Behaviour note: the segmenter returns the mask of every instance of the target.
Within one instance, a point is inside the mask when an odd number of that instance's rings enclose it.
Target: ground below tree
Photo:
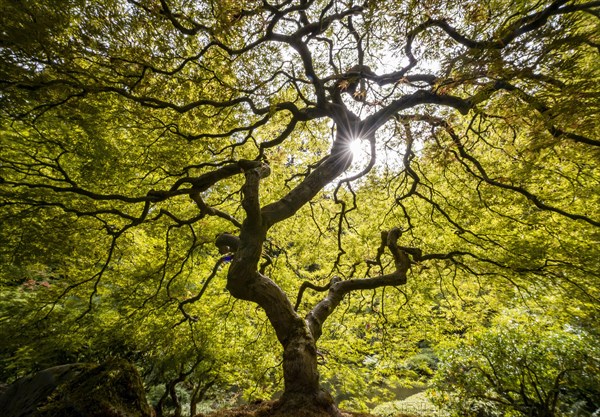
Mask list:
[[[273,402],[262,402],[258,404],[250,404],[230,409],[220,410],[212,413],[195,415],[195,417],[330,417],[330,414],[309,410],[299,410],[293,413],[288,410],[284,411],[278,408],[276,400]],[[377,417],[371,414],[351,412],[349,411],[341,411],[341,417]],[[400,414],[393,417],[415,417],[415,416],[407,414]]]

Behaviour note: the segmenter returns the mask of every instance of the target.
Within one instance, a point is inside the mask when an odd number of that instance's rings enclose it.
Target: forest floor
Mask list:
[[[325,414],[312,411],[299,410],[292,414],[289,412],[283,413],[274,406],[275,402],[262,402],[258,404],[252,404],[234,408],[221,410],[207,414],[199,414],[194,417],[325,417]],[[379,417],[371,414],[351,412],[342,410],[341,413],[342,417]],[[399,414],[393,417],[417,417],[411,414]]]

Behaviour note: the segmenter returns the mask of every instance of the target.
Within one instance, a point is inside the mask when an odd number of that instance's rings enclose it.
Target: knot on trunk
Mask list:
[[[269,166],[268,161],[264,160],[260,161],[240,159],[237,163],[241,171],[244,172],[254,170],[258,173],[259,178],[261,179],[265,178],[269,176],[271,171]]]
[[[418,248],[402,246],[398,245],[398,241],[404,231],[398,228],[394,228],[389,231],[385,231],[381,232],[381,245],[378,251],[377,261],[380,265],[380,258],[385,247],[387,247],[394,258],[397,270],[401,270],[406,271],[413,262],[420,262],[423,256],[421,249]]]
[[[216,236],[215,245],[218,249],[220,254],[234,253],[238,250],[240,241],[239,237],[229,233],[222,233]]]

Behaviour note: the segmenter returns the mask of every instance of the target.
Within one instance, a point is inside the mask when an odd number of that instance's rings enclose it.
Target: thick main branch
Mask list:
[[[322,335],[322,327],[325,321],[333,312],[343,299],[345,295],[353,291],[375,289],[387,286],[395,286],[404,285],[407,280],[407,273],[410,267],[411,262],[407,252],[402,249],[397,245],[397,241],[401,234],[400,230],[396,228],[388,232],[382,233],[382,246],[385,245],[394,257],[395,271],[391,273],[372,278],[343,280],[336,278],[333,279],[327,296],[312,309],[307,315],[306,320],[313,336],[316,340]]]

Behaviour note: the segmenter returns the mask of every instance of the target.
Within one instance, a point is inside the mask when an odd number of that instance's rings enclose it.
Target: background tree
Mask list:
[[[559,324],[541,314],[530,311],[511,311],[495,320],[492,327],[474,334],[470,338],[460,341],[458,346],[447,349],[442,361],[443,365],[436,384],[439,389],[434,398],[440,403],[461,415],[518,415],[541,416],[571,415],[590,416],[600,407],[600,394],[596,383],[599,365],[596,343],[597,335],[589,333],[590,327],[566,322]]]
[[[88,302],[77,317],[85,317],[123,275],[131,279],[133,306],[142,309],[154,301],[178,309],[182,321],[198,322],[193,306],[205,300],[218,269],[228,263],[226,288],[231,296],[260,306],[282,347],[284,391],[279,405],[283,411],[308,406],[336,415],[336,406],[319,384],[317,341],[328,331],[324,322],[341,323],[338,307],[369,292],[384,303],[391,287],[397,289],[395,302],[405,302],[408,282],[432,289],[428,282],[458,289],[460,282],[476,282],[481,296],[491,287],[511,297],[533,291],[566,292],[595,309],[599,298],[597,253],[588,246],[597,239],[598,179],[598,3],[594,1],[398,1],[372,2],[303,0],[234,2],[145,0],[16,2],[3,0],[1,81],[2,141],[0,173],[3,225],[3,280],[21,280],[14,274],[40,263],[53,272],[56,301],[84,293]],[[314,228],[315,240],[304,250],[295,249],[298,227]],[[43,320],[57,313],[57,301],[38,305],[36,315]],[[362,146],[365,158],[356,157],[353,149]]]

